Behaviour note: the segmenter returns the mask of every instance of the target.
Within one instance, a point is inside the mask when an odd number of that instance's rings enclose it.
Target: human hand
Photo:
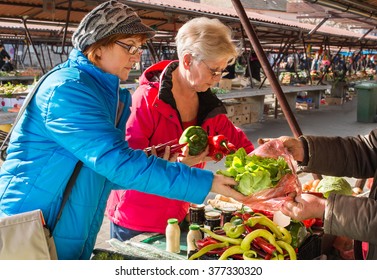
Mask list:
[[[240,202],[241,202],[247,198],[246,196],[235,190],[232,188],[238,183],[232,178],[217,174],[215,174],[213,179],[211,191],[215,193],[230,197]]]
[[[211,160],[209,156],[208,158],[207,156],[209,152],[209,146],[207,146],[205,150],[201,153],[199,155],[193,156],[189,155],[189,148],[190,147],[186,146],[184,148],[183,146],[182,152],[178,157],[179,162],[183,163],[189,166],[193,166],[197,164]]]
[[[287,201],[282,205],[281,210],[282,213],[296,220],[300,221],[312,218],[323,218],[324,213],[326,206],[326,199],[318,197],[318,196],[310,194],[301,194],[300,196],[296,196],[290,200]],[[290,195],[295,195],[294,193]]]
[[[277,138],[279,140],[283,143],[284,146],[296,161],[303,161],[304,159],[304,148],[302,142],[297,138],[286,136],[282,136]],[[261,145],[271,140],[274,140],[271,138],[259,138],[258,140],[258,144]]]

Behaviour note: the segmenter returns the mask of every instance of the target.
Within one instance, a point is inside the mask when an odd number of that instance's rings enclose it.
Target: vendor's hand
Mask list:
[[[238,183],[232,178],[217,174],[215,174],[214,177],[212,184],[211,192],[217,193],[225,196],[230,197],[240,202],[241,202],[247,197],[245,196],[232,188]]]
[[[286,136],[282,136],[276,139],[281,140],[284,146],[296,161],[303,161],[304,159],[304,148],[302,142],[297,138]],[[271,138],[261,138],[259,139],[258,140],[258,144],[261,145],[271,140],[274,140]]]
[[[178,161],[185,164],[189,166],[193,166],[200,163],[205,162],[210,160],[210,157],[207,157],[207,156],[209,152],[209,146],[207,145],[206,149],[201,153],[199,155],[193,156],[189,155],[189,148],[190,147],[186,146],[182,149],[182,153],[178,156]]]
[[[297,196],[285,202],[284,203],[281,208],[281,212],[286,215],[293,219],[301,221],[312,218],[323,218],[324,213],[326,206],[326,199],[321,198],[314,195],[308,194],[302,194],[299,196]]]

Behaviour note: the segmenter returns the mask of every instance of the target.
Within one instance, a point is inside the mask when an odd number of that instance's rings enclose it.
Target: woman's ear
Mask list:
[[[191,54],[188,53],[183,56],[183,61],[184,67],[185,69],[189,69],[192,63],[192,61],[193,59]]]

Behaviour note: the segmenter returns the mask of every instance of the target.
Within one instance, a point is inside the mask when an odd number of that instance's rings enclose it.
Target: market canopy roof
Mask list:
[[[59,2],[52,0],[9,0],[0,2],[0,39],[7,41],[25,39],[25,33],[26,27],[34,42],[49,42],[57,44],[62,43],[70,44],[70,39],[73,32],[82,18],[97,5],[103,1],[69,1]],[[291,20],[286,20],[246,10],[248,16],[263,47],[268,48],[289,42],[299,47],[305,44],[320,45],[325,44],[333,46],[339,46],[356,48],[377,49],[377,36],[365,35],[322,25],[317,28],[313,25]],[[216,17],[228,25],[234,30],[236,39],[243,40],[243,32],[239,18],[233,7],[227,8],[179,0],[141,0],[137,1],[123,1],[134,8],[145,23],[155,28],[158,32],[154,42],[168,45],[173,44],[175,33],[186,21],[193,17],[201,16]],[[359,7],[361,3],[371,2],[367,5],[374,5],[372,11],[377,10],[377,1],[328,1],[348,4],[354,2],[354,5]],[[308,2],[322,2],[313,0]],[[363,18],[360,14],[358,18]],[[377,25],[377,20],[373,25]],[[371,21],[375,19],[371,17]]]

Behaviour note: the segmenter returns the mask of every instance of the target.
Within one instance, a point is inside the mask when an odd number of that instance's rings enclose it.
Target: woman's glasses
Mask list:
[[[131,55],[135,55],[136,53],[140,54],[144,51],[143,50],[141,46],[139,47],[134,47],[136,46],[126,44],[120,41],[115,41],[115,43],[128,51]]]
[[[219,76],[223,77],[225,76],[230,72],[225,71],[225,69],[221,71],[216,71],[216,70],[211,68],[206,64],[204,60],[201,60],[206,66],[211,73],[213,79],[214,78],[218,76]]]

